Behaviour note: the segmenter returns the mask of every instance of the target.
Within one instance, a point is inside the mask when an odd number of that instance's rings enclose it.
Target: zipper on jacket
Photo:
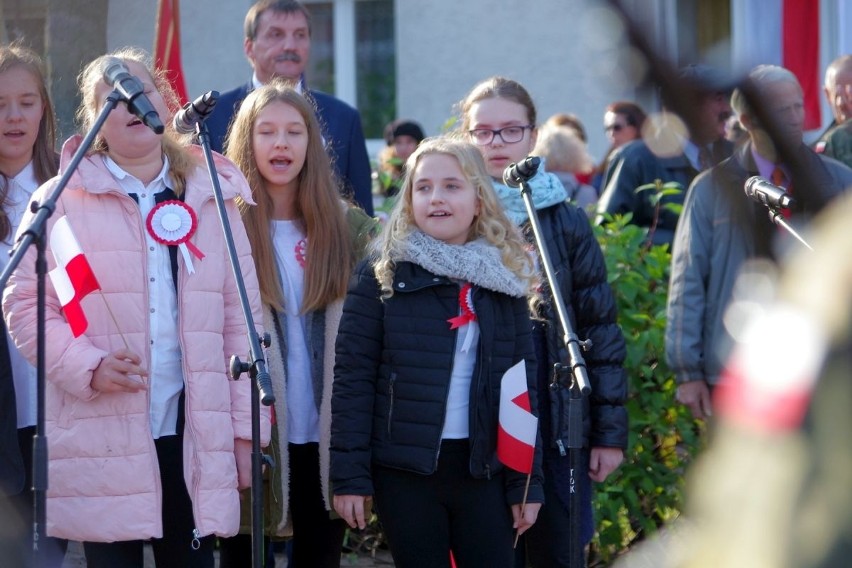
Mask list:
[[[445,391],[444,400],[443,411],[440,422],[441,426],[438,433],[438,437],[436,445],[436,449],[432,473],[437,472],[441,447],[443,428],[446,418],[446,412],[449,394],[449,378],[448,380]],[[454,365],[456,352],[455,347],[458,337],[459,330],[457,328],[454,333],[453,348],[453,352],[451,358],[451,363],[448,370],[450,379],[451,378]]]
[[[387,432],[389,439],[392,438],[392,425],[394,406],[394,385],[397,375],[396,373],[391,373],[389,380],[389,386],[388,390],[389,400],[389,406],[387,424]]]
[[[155,481],[157,518],[162,529],[163,503],[162,480],[157,458],[157,449],[151,431],[152,426],[150,416],[151,399],[150,376],[145,390],[146,402],[146,421],[149,437],[149,446],[153,465],[153,476]],[[141,240],[144,255],[147,248],[145,229],[145,221],[142,217],[140,209],[137,202],[125,192],[112,190],[107,192],[129,201],[133,204],[132,209],[138,217]],[[148,363],[152,362],[150,326],[150,321],[146,327],[144,348],[148,351]],[[146,260],[143,267],[144,276],[143,281],[145,299],[149,298],[149,284],[148,266]]]
[[[201,545],[200,540],[200,536],[201,538],[200,532],[197,528],[193,528],[192,534],[193,536],[191,543],[192,550],[199,550]]]
[[[475,388],[473,392],[478,393],[481,387],[484,363],[484,351],[481,333],[477,348],[477,360],[473,369],[478,370],[476,377],[472,377],[472,384],[475,379]],[[471,475],[473,472],[474,449],[477,438],[475,428],[469,427],[469,447],[470,451],[469,464],[469,468]],[[469,416],[475,416],[478,409],[479,401],[477,396],[469,397]],[[486,476],[489,481],[491,478],[490,465],[486,460],[485,462]],[[490,390],[487,384],[484,390],[486,390],[487,402],[490,413]],[[473,425],[477,422],[474,418]],[[489,369],[491,367],[489,359]]]

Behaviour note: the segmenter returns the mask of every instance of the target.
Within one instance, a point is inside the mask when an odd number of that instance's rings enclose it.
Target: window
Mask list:
[[[384,125],[396,117],[396,94],[394,0],[335,0],[331,2],[306,2],[312,18],[311,58],[306,72],[308,85],[312,88],[331,93],[359,109],[366,138],[381,138]]]

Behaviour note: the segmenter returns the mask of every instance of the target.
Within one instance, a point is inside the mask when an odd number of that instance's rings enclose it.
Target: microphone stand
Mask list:
[[[36,245],[37,313],[36,407],[37,411],[35,432],[33,439],[33,456],[31,464],[33,500],[32,548],[34,567],[44,566],[45,558],[43,549],[40,545],[46,521],[46,494],[48,487],[48,450],[45,432],[45,356],[46,346],[45,303],[47,266],[46,251],[46,225],[56,208],[57,201],[88,150],[91,146],[109,114],[124,97],[114,89],[107,97],[104,105],[96,119],[91,130],[84,138],[56,185],[41,203],[32,202],[29,209],[35,214],[10,253],[10,261],[0,275],[0,289],[4,289],[11,274],[18,266],[31,245]]]
[[[267,457],[261,452],[260,439],[260,403],[266,406],[272,405],[275,401],[270,378],[261,345],[268,347],[271,341],[268,333],[261,338],[256,332],[252,314],[233,239],[233,235],[227,214],[210,146],[210,135],[202,116],[195,124],[195,132],[201,146],[212,185],[219,217],[226,242],[229,260],[232,268],[244,317],[246,322],[250,351],[249,355],[251,362],[243,362],[234,354],[230,361],[230,375],[236,381],[243,372],[247,372],[255,384],[251,391],[252,469],[251,503],[252,513],[252,568],[262,568],[265,561],[263,538],[263,504],[262,469],[264,461]]]
[[[528,180],[536,174],[538,162],[527,175],[519,175],[516,184],[519,188],[528,214],[536,245],[546,276],[563,334],[563,342],[568,355],[568,366],[560,362],[554,364],[553,379],[549,386],[551,415],[557,425],[562,422],[564,400],[567,395],[568,434],[567,441],[557,436],[556,443],[562,456],[568,455],[570,474],[570,496],[568,505],[570,542],[569,565],[573,568],[583,567],[583,547],[580,541],[580,507],[577,483],[582,447],[582,423],[583,397],[591,393],[586,367],[581,351],[591,349],[591,340],[580,341],[573,330],[564,301],[559,290],[555,272],[543,237],[537,212],[534,206]]]
[[[787,223],[779,208],[771,206],[767,204],[767,207],[769,211],[769,218],[774,224],[784,228],[787,232],[798,240],[804,246],[811,251],[814,249],[795,231],[791,225]]]

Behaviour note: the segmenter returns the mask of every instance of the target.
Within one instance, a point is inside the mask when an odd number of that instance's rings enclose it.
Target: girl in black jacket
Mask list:
[[[339,330],[332,402],[331,470],[335,510],[353,527],[364,528],[373,496],[397,567],[448,567],[451,549],[459,567],[512,567],[513,527],[521,533],[534,523],[542,500],[539,461],[535,459],[525,507],[521,507],[527,475],[504,468],[495,457],[501,380],[507,369],[524,360],[532,404],[535,409],[534,366],[529,310],[536,284],[535,268],[521,236],[501,210],[478,151],[468,143],[441,138],[424,141],[409,159],[401,196],[372,259],[359,265],[350,285]]]

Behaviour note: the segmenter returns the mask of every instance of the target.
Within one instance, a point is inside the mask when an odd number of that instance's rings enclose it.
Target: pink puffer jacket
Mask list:
[[[143,369],[151,365],[144,222],[137,204],[118,187],[98,154],[84,159],[63,193],[48,226],[65,214],[103,290],[89,294],[81,303],[90,325],[81,337],[74,339],[49,279],[47,283],[46,424],[49,452],[49,485],[47,507],[47,534],[68,539],[105,542],[162,537],[162,496],[156,453],[150,430],[148,392],[108,394],[95,392],[89,387],[93,371],[107,353],[123,348],[122,334],[131,350],[141,356]],[[225,372],[232,353],[244,359],[248,351],[246,329],[209,178],[202,161],[187,181],[185,201],[198,215],[198,229],[191,241],[205,254],[204,260],[193,259],[195,274],[190,274],[179,254],[178,288],[179,334],[185,385],[184,471],[199,535],[234,535],[239,528],[239,501],[233,439],[250,439],[250,380],[229,381]],[[8,327],[21,351],[34,364],[36,356],[36,281],[34,272],[35,248],[31,248],[4,291],[3,307]],[[232,163],[217,155],[216,163],[255,323],[262,326],[261,303],[249,242],[232,197],[239,195],[250,201],[250,191],[244,177]],[[63,147],[63,169],[80,142],[73,137]],[[265,412],[261,419],[262,444],[268,443],[270,428],[269,415]],[[35,199],[45,195],[56,183],[56,178],[36,191]],[[48,246],[48,270],[56,265]],[[28,213],[21,226],[27,226],[32,215]]]

